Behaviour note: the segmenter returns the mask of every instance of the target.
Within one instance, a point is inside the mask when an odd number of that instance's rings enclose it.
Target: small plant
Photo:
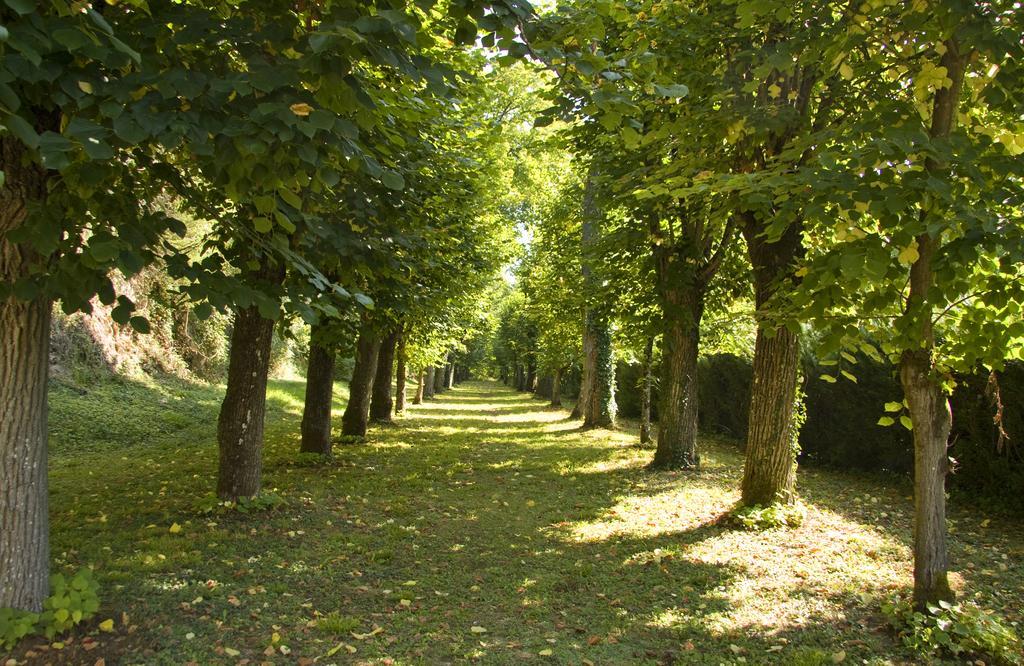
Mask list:
[[[759,505],[737,506],[728,517],[728,523],[747,530],[760,531],[785,527],[795,528],[800,526],[806,516],[806,508],[800,501],[789,504],[776,503],[765,507]]]
[[[319,467],[330,466],[336,462],[332,456],[318,453],[306,452],[301,452],[295,455],[293,464],[297,467]]]
[[[348,445],[363,444],[367,441],[365,437],[356,435],[341,435],[335,439],[335,443],[342,445]]]
[[[11,650],[23,637],[34,634],[41,634],[51,639],[95,615],[99,607],[98,584],[93,577],[90,569],[82,568],[69,580],[61,573],[51,575],[50,580],[51,594],[44,600],[42,612],[37,613],[6,608],[0,610],[0,647]]]
[[[944,654],[959,656],[984,658],[997,665],[1006,666],[1024,666],[1024,645],[1015,630],[992,612],[983,609],[972,603],[953,603],[941,601],[936,605],[928,605],[926,613],[914,611],[909,599],[899,598],[883,605],[882,610],[901,637],[904,645],[925,657],[934,657]]]
[[[268,492],[249,498],[240,498],[236,501],[222,500],[212,494],[200,498],[196,505],[197,513],[206,514],[230,512],[249,513],[272,509],[286,504],[286,499],[277,494]]]
[[[360,627],[360,623],[357,619],[350,616],[344,616],[335,611],[321,616],[316,621],[316,629],[320,632],[334,636],[345,634],[353,631]]]

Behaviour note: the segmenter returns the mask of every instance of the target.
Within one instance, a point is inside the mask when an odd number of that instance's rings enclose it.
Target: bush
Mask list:
[[[971,603],[955,604],[943,601],[935,606],[929,605],[926,613],[915,612],[908,600],[900,598],[883,605],[882,610],[898,633],[906,646],[927,659],[946,655],[984,658],[997,665],[1008,666],[1018,666],[1024,664],[1024,646],[1014,630],[992,612],[984,610]]]
[[[779,503],[764,507],[760,505],[753,505],[749,506],[739,505],[729,515],[728,522],[733,525],[750,531],[760,531],[785,527],[795,528],[800,526],[806,516],[806,507],[801,503],[797,502],[790,504],[783,504]]]
[[[99,607],[98,584],[93,577],[90,569],[82,568],[68,581],[62,573],[53,574],[50,578],[51,594],[44,600],[42,612],[36,613],[11,609],[0,609],[0,647],[11,650],[18,641],[28,635],[41,634],[51,639],[95,615]]]
[[[701,429],[706,432],[720,434],[740,440],[746,439],[752,368],[751,362],[747,359],[729,354],[717,354],[700,358],[698,372],[699,420]]]

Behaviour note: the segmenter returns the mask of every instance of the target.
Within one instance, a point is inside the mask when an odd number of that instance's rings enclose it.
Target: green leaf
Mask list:
[[[912,421],[910,417],[906,415],[901,415],[899,418],[901,424],[908,430],[913,430],[913,425]]]
[[[38,134],[29,122],[20,116],[15,114],[9,114],[4,119],[4,123],[9,131],[22,141],[25,145],[34,150],[38,147],[40,138]]]
[[[689,91],[688,87],[683,84],[674,84],[666,86],[663,86],[655,84],[654,87],[655,93],[662,97],[671,98],[681,98],[687,96]]]
[[[825,374],[820,375],[820,379],[828,383],[835,383],[837,379],[833,376]]]
[[[399,191],[404,189],[405,185],[405,181],[402,175],[392,170],[385,170],[381,176],[381,181],[388,189]]]
[[[877,421],[877,425],[886,427],[891,426],[895,423],[895,419],[891,417],[887,416],[883,416]]]
[[[253,224],[256,231],[260,233],[269,233],[273,227],[273,222],[268,218],[263,216],[253,217]]]
[[[36,10],[37,4],[34,0],[5,0],[6,5],[12,9],[17,13],[21,15],[25,15],[30,14]]]
[[[886,412],[897,412],[902,411],[904,405],[900,402],[886,402],[884,407]]]

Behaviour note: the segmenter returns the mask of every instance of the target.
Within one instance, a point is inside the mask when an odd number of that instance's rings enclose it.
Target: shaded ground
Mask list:
[[[391,426],[376,429],[368,445],[342,446],[330,466],[312,466],[297,454],[303,384],[277,381],[271,388],[264,486],[285,498],[284,506],[257,514],[203,514],[197,509],[213,484],[218,389],[180,384],[124,384],[84,394],[59,389],[54,397],[53,548],[58,566],[93,565],[102,586],[102,614],[59,650],[31,641],[32,662],[171,664],[342,663],[439,664],[478,660],[482,663],[648,664],[829,663],[845,655],[846,663],[901,664],[913,661],[882,628],[877,600],[909,584],[909,498],[896,483],[816,471],[801,474],[802,492],[810,508],[806,525],[796,530],[756,534],[725,529],[715,522],[735,501],[742,460],[732,446],[705,440],[706,469],[698,474],[648,473],[643,468],[652,453],[635,447],[633,432],[582,431],[560,411],[493,383],[470,383],[444,395]],[[953,552],[958,584],[1013,619],[1021,620],[1024,536],[1020,525],[955,510]],[[105,617],[116,620],[113,634],[96,630]]]

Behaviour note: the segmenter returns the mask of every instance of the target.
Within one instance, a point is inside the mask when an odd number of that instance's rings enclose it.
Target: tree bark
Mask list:
[[[531,360],[528,363],[526,373],[526,391],[534,393],[536,392],[537,379],[536,366],[535,361]]]
[[[445,388],[445,370],[443,365],[435,367],[434,378],[434,393],[437,394],[444,392]]]
[[[434,397],[434,392],[436,369],[434,366],[429,366],[424,373],[424,379],[423,392],[424,398],[429,399]]]
[[[424,388],[426,381],[426,375],[425,371],[421,369],[417,375],[417,388],[412,403],[416,405],[422,404],[424,397]]]
[[[310,351],[306,379],[305,402],[301,424],[301,452],[319,454],[328,456],[332,455],[331,419],[333,396],[335,353],[333,346],[324,341],[324,325],[315,325],[311,332]]]
[[[928,299],[934,280],[932,261],[941,246],[941,238],[932,236],[926,229],[916,237],[919,257],[910,268],[909,292],[903,324],[919,328],[920,347],[903,350],[900,361],[899,374],[913,428],[915,484],[914,559],[914,605],[919,612],[941,600],[948,601],[955,598],[948,581],[947,526],[945,512],[945,482],[948,471],[948,446],[952,417],[950,407],[933,363],[934,337],[931,308]],[[946,69],[952,85],[937,90],[934,97],[930,133],[933,138],[947,138],[954,126],[967,62],[970,54],[962,53],[954,36],[944,41],[946,49],[939,64]],[[945,176],[943,165],[929,157],[925,165],[928,172],[940,180]],[[922,206],[921,221],[926,222],[927,212]]]
[[[342,418],[342,435],[364,438],[367,432],[371,399],[381,344],[381,337],[371,328],[365,325],[358,336],[355,364],[349,387],[349,400]]]
[[[448,364],[446,365],[445,380],[445,388],[450,389],[454,388],[455,378],[455,373],[454,354],[450,354]]]
[[[372,397],[369,415],[371,422],[390,423],[392,419],[392,410],[394,405],[392,395],[392,388],[398,333],[389,333],[383,337],[380,346],[376,368],[376,376],[372,388]]]
[[[588,312],[587,325],[593,341],[589,355],[583,360],[589,369],[589,385],[586,401],[583,405],[583,427],[588,428],[613,428],[615,417],[614,382],[614,361],[611,342],[611,331],[606,318],[594,310]]]
[[[23,301],[8,297],[0,302],[0,608],[40,611],[49,592],[48,441],[48,410],[47,387],[49,363],[49,336],[51,303],[45,296]],[[10,284],[25,276],[41,259],[32,249],[7,241],[5,235],[25,222],[29,203],[45,199],[46,174],[39,166],[29,162],[22,144],[9,134],[0,138],[0,165],[7,181],[0,191],[0,282]]]
[[[408,370],[406,364],[406,339],[404,335],[399,333],[396,351],[396,371],[395,415],[400,415],[404,414],[406,407],[406,392],[407,376]]]
[[[551,389],[551,407],[561,407],[562,404],[561,399],[561,388],[562,368],[555,368],[552,378]]]
[[[698,428],[698,376],[699,328],[704,308],[703,286],[690,279],[681,281],[675,276],[664,276],[659,280],[663,283],[660,291],[663,314],[662,361],[657,447],[651,467],[662,469],[699,469],[700,461],[697,444]]]
[[[584,428],[614,427],[615,410],[614,393],[614,364],[612,356],[610,322],[599,304],[589,303],[585,306],[584,317],[583,350],[583,373],[579,406]],[[598,167],[592,162],[583,193],[581,234],[582,254],[581,268],[584,287],[587,293],[596,293],[598,279],[593,273],[588,254],[599,239],[602,220],[602,213],[598,204],[597,189]]]
[[[642,365],[642,381],[640,389],[641,395],[641,410],[639,440],[642,445],[651,442],[651,409],[652,387],[652,365],[654,337],[647,339]]]
[[[235,501],[259,494],[261,481],[263,437],[266,397],[274,321],[261,316],[258,308],[253,306],[236,310],[230,348],[227,387],[218,418],[219,459],[217,493],[222,500]],[[264,257],[259,268],[254,274],[255,280],[268,284],[280,284],[284,277],[284,269]]]
[[[796,279],[794,273],[796,262],[803,253],[801,240],[802,224],[793,222],[777,241],[769,242],[763,235],[765,225],[752,213],[745,213],[743,233],[753,269],[758,326],[755,346],[744,473],[741,489],[741,502],[746,505],[767,506],[776,503],[793,503],[796,498],[795,487],[798,426],[794,419],[799,371],[800,343],[798,334],[772,322],[769,311],[780,288]]]

